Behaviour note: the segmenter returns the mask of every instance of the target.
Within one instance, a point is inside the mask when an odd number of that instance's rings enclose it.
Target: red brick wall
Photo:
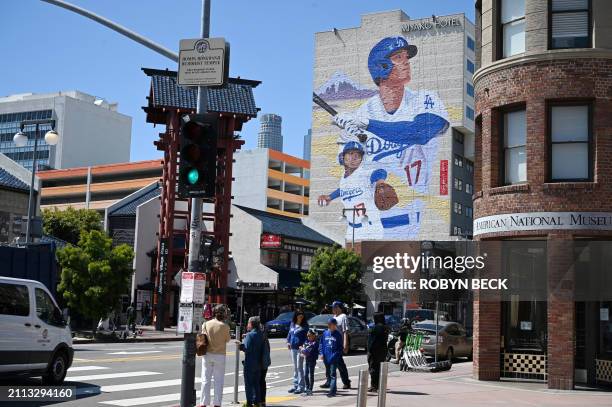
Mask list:
[[[512,65],[504,69],[492,70],[478,75],[475,82],[477,120],[482,120],[481,134],[476,136],[476,163],[481,164],[474,184],[481,187],[474,194],[474,218],[506,213],[561,211],[593,211],[612,212],[612,151],[612,59],[580,59],[568,60],[548,60]],[[574,288],[574,277],[568,266],[572,252],[567,245],[577,236],[604,237],[612,236],[612,232],[581,230],[573,234],[544,231],[498,233],[476,236],[480,240],[519,237],[540,237],[548,239],[548,286],[549,290],[548,313],[548,387],[558,389],[569,389],[573,388],[575,327]],[[593,102],[593,136],[594,182],[574,183],[548,183],[547,102],[578,98]],[[498,122],[501,109],[520,104],[526,105],[527,125],[527,184],[504,186],[500,179]],[[484,380],[499,379],[499,362],[501,307],[499,303],[480,303],[476,295],[474,305],[474,377]]]
[[[476,112],[482,119],[482,129],[476,149],[481,155],[480,182],[475,180],[475,185],[481,185],[481,191],[477,190],[474,211],[475,218],[502,213],[548,211],[612,211],[612,183],[606,181],[612,178],[612,59],[578,59],[577,60],[543,61],[509,67],[480,76],[475,83],[476,97]],[[578,98],[593,101],[594,183],[547,183],[548,171],[547,125],[546,120],[546,101]],[[527,184],[519,186],[503,186],[499,176],[499,141],[497,128],[499,109],[517,104],[525,104],[527,117]]]

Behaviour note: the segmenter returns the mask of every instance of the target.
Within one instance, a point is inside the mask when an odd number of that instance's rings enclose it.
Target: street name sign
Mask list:
[[[179,55],[178,84],[182,86],[222,86],[226,84],[229,70],[229,45],[224,38],[201,38],[199,39],[186,39],[180,40]]]

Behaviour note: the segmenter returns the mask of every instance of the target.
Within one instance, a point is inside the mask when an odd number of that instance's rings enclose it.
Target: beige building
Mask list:
[[[472,236],[472,202],[474,106],[472,76],[475,66],[475,48],[474,25],[462,14],[412,19],[400,10],[362,15],[360,27],[315,33],[314,92],[367,136],[367,141],[350,144],[351,136],[334,123],[331,113],[313,103],[312,124],[310,218],[328,230],[345,234],[347,240],[351,240],[354,229],[356,241],[381,240],[440,240]],[[373,198],[377,180],[392,186],[399,200],[391,209],[378,209]],[[345,149],[361,151],[362,159],[358,169],[347,171],[343,158]],[[401,103],[387,107],[380,94],[385,92],[401,96]],[[396,69],[392,58],[401,57],[403,49],[408,58],[407,67]],[[391,85],[393,76],[407,69],[409,74],[400,84]],[[347,219],[340,219],[343,209]]]

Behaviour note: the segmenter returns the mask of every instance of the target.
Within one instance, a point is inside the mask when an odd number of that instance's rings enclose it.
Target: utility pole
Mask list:
[[[182,360],[182,375],[181,386],[180,407],[193,407],[196,403],[195,376],[196,351],[195,346],[196,333],[191,332],[184,334],[184,344]],[[201,197],[191,198],[190,233],[188,259],[188,272],[199,272],[199,256],[201,243],[202,229],[202,207],[203,201]],[[210,0],[202,0],[200,38],[208,38],[210,33]],[[197,114],[203,114],[207,112],[207,91],[206,87],[198,86]]]

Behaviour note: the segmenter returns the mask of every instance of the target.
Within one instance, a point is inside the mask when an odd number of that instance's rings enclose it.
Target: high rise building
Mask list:
[[[251,150],[241,150],[236,152],[233,173],[234,180],[232,186],[233,204],[292,217],[300,217],[307,216],[309,212],[309,180],[305,178],[305,172],[309,170],[311,164],[307,161],[272,149],[259,148]]]
[[[314,92],[337,111],[341,120],[334,120],[327,109],[313,103],[312,122],[312,137],[310,217],[327,229],[345,233],[347,241],[362,241],[454,240],[472,236],[472,226],[474,98],[472,79],[475,57],[474,25],[462,14],[411,19],[401,10],[362,15],[360,27],[317,32],[315,36]],[[389,187],[385,193],[391,198],[392,207],[382,207],[374,197],[376,185],[384,181]],[[348,152],[357,157],[349,163],[346,159]]]
[[[117,112],[117,104],[77,91],[68,91],[46,94],[18,94],[0,98],[0,152],[26,168],[31,169],[33,161],[34,136],[35,132],[34,126],[27,126],[24,130],[29,139],[26,147],[16,147],[13,141],[14,134],[18,132],[22,121],[36,119],[56,119],[55,129],[60,135],[58,144],[54,146],[47,145],[42,137],[38,140],[37,165],[39,169],[59,169],[83,166],[127,162],[130,158],[131,128],[131,117]],[[40,127],[42,136],[51,128],[48,124]]]
[[[258,135],[258,141],[257,148],[268,148],[282,152],[283,148],[283,139],[281,131],[282,120],[281,116],[274,114],[263,114],[260,121],[261,125]]]

